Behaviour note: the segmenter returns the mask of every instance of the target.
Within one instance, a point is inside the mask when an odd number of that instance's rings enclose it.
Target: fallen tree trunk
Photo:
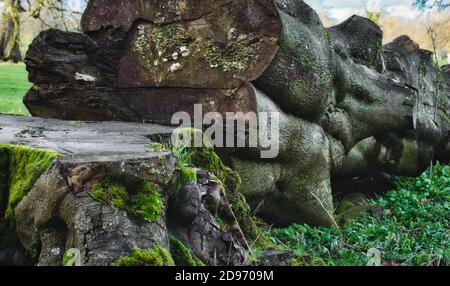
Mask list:
[[[324,225],[334,224],[331,177],[387,172],[393,175],[417,175],[434,160],[449,161],[450,142],[450,70],[448,66],[437,71],[430,52],[421,49],[406,35],[383,47],[381,29],[368,19],[354,16],[340,25],[326,29],[315,12],[302,1],[293,0],[185,1],[111,1],[91,0],[83,19],[84,34],[66,33],[54,30],[42,32],[31,45],[26,61],[33,87],[23,101],[34,116],[74,120],[94,120],[143,121],[170,125],[173,113],[183,111],[193,115],[193,104],[202,104],[204,112],[279,112],[281,120],[280,155],[272,160],[262,160],[256,151],[245,147],[227,155],[230,163],[241,175],[243,183],[242,189],[251,204],[268,221],[283,225],[297,222]]]

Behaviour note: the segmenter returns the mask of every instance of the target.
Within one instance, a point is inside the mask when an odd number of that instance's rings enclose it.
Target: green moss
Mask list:
[[[106,179],[101,182],[93,186],[90,191],[90,195],[95,199],[109,204],[119,209],[126,210],[127,208],[127,204],[130,199],[126,188],[122,183],[110,180],[111,179]]]
[[[196,169],[182,165],[178,165],[178,168],[181,174],[181,175],[179,178],[180,180],[178,184],[181,186],[191,183],[195,183],[197,180],[197,173]]]
[[[204,266],[203,262],[193,256],[191,252],[182,242],[175,238],[175,237],[172,236],[169,238],[171,250],[171,253],[174,259],[176,267],[177,266]]]
[[[233,69],[238,70],[243,70],[248,69],[249,65],[251,65],[257,57],[255,52],[259,47],[259,43],[251,43],[247,37],[243,37],[232,40],[227,46],[223,46],[217,42],[211,41],[206,42],[206,48],[204,54],[205,59],[210,66],[211,67],[221,67],[225,71],[229,71]]]
[[[92,197],[97,200],[103,202],[110,202],[110,198],[109,200],[110,195],[106,189],[105,191],[105,186],[103,181],[102,183],[94,185],[91,189],[90,192],[91,197]]]
[[[139,192],[131,198],[131,206],[132,210],[142,218],[147,221],[152,222],[156,222],[160,216],[162,207],[162,204],[159,193],[157,189],[146,182],[141,181],[139,188]]]
[[[17,205],[33,186],[42,173],[47,170],[50,166],[60,155],[55,152],[47,150],[34,149],[29,147],[24,146],[6,145],[0,145],[0,152],[2,153],[3,169],[5,166],[5,153],[8,153],[8,187],[9,185],[7,204],[5,212],[5,218],[10,220],[14,218],[14,209]]]
[[[114,184],[109,186],[109,193],[110,193],[112,197],[111,204],[116,207],[120,209],[122,209],[126,207],[127,200],[129,200],[129,197],[127,191],[124,187],[119,184]]]
[[[69,261],[72,259],[72,255],[71,257],[67,252],[65,252],[63,258],[63,266],[68,266]]]
[[[95,199],[127,212],[131,215],[140,218],[149,222],[156,222],[160,216],[162,208],[162,202],[158,190],[147,182],[141,181],[137,184],[132,184],[127,186],[121,182],[108,178],[93,186],[90,191],[90,195]],[[130,195],[131,192],[134,195]]]
[[[121,258],[112,264],[112,266],[117,266],[121,267],[126,266],[175,266],[174,260],[168,250],[160,246],[156,246],[151,249],[143,250],[138,248],[134,248],[129,256]]]
[[[185,148],[179,147],[175,147],[171,149],[173,154],[177,159],[177,166],[179,174],[177,181],[177,188],[178,190],[185,185],[188,184],[197,182],[197,173],[196,169],[192,167],[191,153]]]

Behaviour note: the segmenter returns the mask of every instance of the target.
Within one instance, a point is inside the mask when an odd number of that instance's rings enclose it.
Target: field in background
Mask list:
[[[25,94],[31,87],[31,85],[28,81],[27,72],[24,64],[0,64],[0,113],[8,114],[25,115],[29,115],[27,110],[22,101]]]

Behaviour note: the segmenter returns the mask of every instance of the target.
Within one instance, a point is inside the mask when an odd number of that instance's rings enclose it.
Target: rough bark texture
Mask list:
[[[194,103],[204,103],[204,112],[275,111],[281,114],[280,156],[273,160],[261,160],[255,150],[240,149],[229,156],[229,163],[242,177],[242,189],[253,207],[259,206],[259,214],[268,221],[281,225],[304,221],[316,225],[330,225],[333,221],[332,177],[349,177],[384,172],[396,175],[418,175],[433,160],[449,161],[450,66],[442,67],[442,81],[433,64],[431,53],[421,49],[406,35],[383,47],[380,27],[367,19],[354,16],[340,25],[326,29],[315,12],[301,0],[183,1],[110,1],[92,0],[83,18],[84,35],[51,30],[41,33],[31,45],[26,61],[33,87],[24,100],[32,115],[75,120],[105,120],[146,121],[168,124],[173,113],[179,111],[192,112]]]
[[[215,211],[206,202],[205,196],[213,183],[217,185],[217,181],[212,181],[212,174],[200,170],[197,181],[178,190],[175,185],[178,174],[175,157],[169,151],[146,151],[147,144],[170,136],[171,129],[159,126],[142,124],[66,122],[31,118],[0,116],[0,143],[5,144],[19,144],[41,149],[49,149],[59,152],[62,156],[51,165],[37,180],[16,207],[14,221],[0,221],[0,231],[14,226],[20,243],[14,240],[7,244],[6,236],[1,232],[0,265],[20,265],[33,264],[47,266],[62,265],[64,257],[69,249],[79,249],[81,256],[81,264],[86,265],[109,265],[121,257],[128,256],[133,248],[150,249],[155,246],[163,247],[174,253],[168,238],[174,234],[199,260],[208,265],[242,265],[248,260],[241,235],[229,230],[235,228],[236,221],[231,218],[220,224],[214,215]],[[122,182],[130,196],[135,192],[137,182],[144,181],[157,189],[161,204],[161,212],[155,221],[150,222],[100,200],[93,195],[93,188],[106,179]],[[9,166],[3,163],[0,167],[1,182],[7,181]],[[196,208],[190,212],[182,211],[194,204]],[[7,187],[1,184],[3,194],[8,196]],[[219,191],[219,200],[226,200]]]
[[[51,30],[41,33],[33,43],[26,60],[32,81],[37,84],[24,100],[33,115],[66,119],[105,120],[123,120],[127,121],[146,120],[169,123],[173,112],[192,109],[193,103],[205,103],[205,108],[214,111],[229,111],[229,105],[234,110],[251,111],[254,94],[248,83],[260,76],[270,63],[278,48],[279,25],[274,5],[270,0],[252,1],[168,1],[105,1],[91,1],[83,17],[82,25],[86,35]],[[75,106],[87,104],[86,109],[81,115]],[[48,51],[43,56],[41,50]],[[181,101],[176,106],[173,101]]]

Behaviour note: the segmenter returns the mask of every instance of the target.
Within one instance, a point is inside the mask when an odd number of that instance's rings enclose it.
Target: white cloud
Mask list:
[[[399,4],[401,5],[396,5],[388,7],[385,7],[386,14],[392,16],[403,18],[406,20],[411,20],[422,16],[422,14],[416,9],[411,9],[410,5]]]
[[[334,20],[341,22],[347,19],[353,15],[357,14],[361,14],[361,11],[355,10],[357,9],[347,8],[332,8],[327,11],[328,16]]]

